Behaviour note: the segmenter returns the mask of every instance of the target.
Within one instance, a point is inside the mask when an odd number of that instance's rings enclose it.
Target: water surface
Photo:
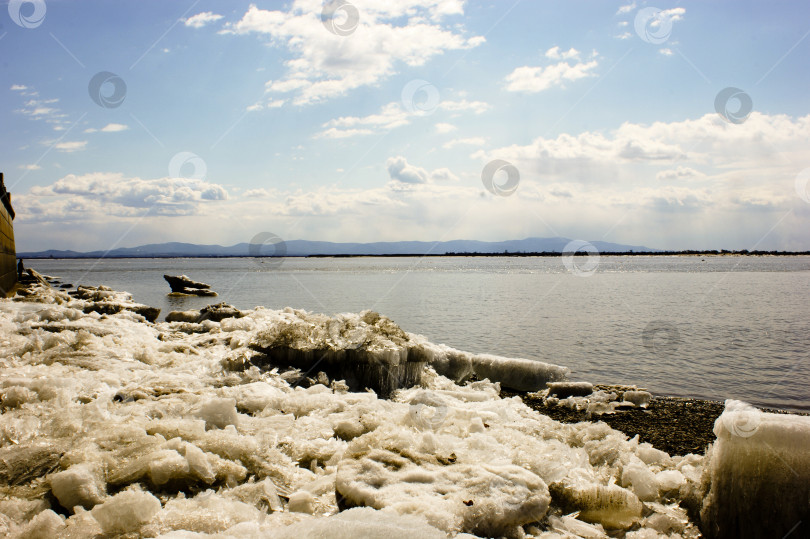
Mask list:
[[[602,257],[594,273],[586,278],[568,272],[559,257],[304,258],[272,259],[177,259],[31,260],[30,267],[73,284],[103,284],[133,293],[136,300],[162,309],[162,317],[170,310],[196,309],[213,302],[225,301],[245,310],[260,305],[272,308],[295,307],[329,314],[374,309],[392,318],[406,330],[426,335],[430,340],[473,352],[536,359],[571,367],[572,379],[603,383],[637,384],[658,394],[716,399],[735,398],[766,406],[810,411],[810,305],[810,257]],[[184,274],[212,285],[219,298],[168,298],[169,287],[162,274]]]

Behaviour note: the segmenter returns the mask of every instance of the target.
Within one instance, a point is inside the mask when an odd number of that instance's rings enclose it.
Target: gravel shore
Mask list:
[[[723,402],[687,398],[654,396],[647,408],[632,408],[588,418],[585,411],[572,410],[562,406],[546,406],[544,398],[536,393],[521,394],[502,392],[503,396],[518,395],[531,408],[558,421],[569,423],[584,421],[601,421],[631,437],[638,435],[641,442],[650,442],[654,447],[672,455],[703,454],[708,446],[716,440],[713,430],[715,420],[722,414],[724,407]],[[781,410],[763,409],[763,411],[773,413],[798,413]]]

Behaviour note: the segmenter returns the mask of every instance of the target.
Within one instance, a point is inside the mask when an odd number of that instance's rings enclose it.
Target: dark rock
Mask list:
[[[244,316],[244,314],[233,306],[223,302],[213,305],[209,305],[199,311],[201,316],[196,322],[201,322],[204,320],[210,320],[218,322],[227,318],[240,318]]]
[[[219,322],[227,318],[242,318],[244,314],[233,306],[223,302],[221,303],[207,306],[199,311],[194,310],[182,311],[172,311],[166,315],[166,322],[179,322],[200,323],[206,320]]]
[[[210,285],[200,282],[195,281],[184,275],[178,276],[164,275],[164,279],[169,283],[173,294],[178,294],[202,296],[217,296],[216,292],[210,290]]]

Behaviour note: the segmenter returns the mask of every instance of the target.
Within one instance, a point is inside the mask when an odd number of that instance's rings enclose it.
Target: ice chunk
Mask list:
[[[438,456],[430,452],[419,452],[417,438],[397,434],[383,427],[374,432],[362,436],[352,441],[338,467],[336,489],[345,507],[362,506],[392,510],[402,514],[415,514],[424,516],[430,524],[449,533],[468,532],[492,536],[511,535],[517,527],[542,519],[548,509],[550,500],[547,486],[540,477],[522,467],[511,465],[496,465],[460,462],[454,454]]]
[[[105,487],[100,475],[91,468],[89,464],[82,463],[74,465],[64,471],[51,475],[49,480],[53,494],[64,508],[72,509],[76,506],[81,506],[86,509],[90,509],[102,501],[105,495]]]
[[[102,504],[95,506],[90,513],[99,523],[104,533],[130,533],[135,532],[144,524],[150,521],[161,510],[161,502],[150,493],[135,489],[123,491],[108,499]]]
[[[65,524],[62,518],[53,511],[49,509],[38,514],[28,523],[25,526],[19,535],[19,539],[49,539],[60,536]]]
[[[548,386],[548,395],[563,399],[572,396],[585,396],[590,395],[593,391],[593,384],[586,382],[552,382],[547,384]]]
[[[235,399],[229,398],[215,398],[204,402],[196,413],[197,417],[204,419],[208,428],[224,428],[228,425],[237,425],[238,421],[238,416]]]
[[[493,355],[483,354],[472,356],[472,362],[473,370],[480,379],[487,378],[494,382],[499,382],[502,386],[521,391],[536,391],[546,388],[548,383],[564,380],[570,372],[568,368],[533,360],[517,358],[509,358]]]
[[[633,458],[629,463],[625,465],[621,475],[622,486],[629,487],[638,497],[641,501],[654,501],[658,498],[659,486],[656,476],[639,458]]]
[[[571,534],[578,537],[586,539],[600,539],[607,538],[604,528],[598,524],[595,525],[584,522],[570,515],[558,517],[551,515],[548,520],[550,527],[554,530],[567,535]]]
[[[288,509],[293,512],[309,513],[313,513],[313,509],[314,497],[309,491],[298,491],[292,494],[289,497]]]
[[[650,392],[644,391],[625,391],[623,395],[623,403],[630,403],[638,407],[647,407],[650,403],[652,396]]]
[[[550,486],[552,496],[555,504],[563,507],[565,511],[579,511],[579,519],[587,522],[600,524],[606,528],[626,528],[630,526],[641,518],[643,506],[636,495],[628,490],[615,485],[606,486],[597,484],[575,486],[558,483]]]
[[[279,539],[355,539],[361,537],[365,539],[442,539],[447,538],[446,534],[427,524],[424,519],[409,515],[402,515],[389,511],[378,511],[371,508],[353,508],[325,519],[309,519],[280,530],[273,535]]]
[[[714,430],[717,440],[708,456],[707,472],[709,487],[701,512],[701,529],[708,538],[741,538],[794,536],[803,537],[810,535],[810,443],[810,417],[765,413],[739,401],[727,400],[725,410],[715,423]]]

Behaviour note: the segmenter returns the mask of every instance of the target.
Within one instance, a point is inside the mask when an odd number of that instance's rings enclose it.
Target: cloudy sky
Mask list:
[[[372,241],[473,239],[496,240],[558,236],[678,249],[810,249],[810,4],[802,2],[549,2],[541,0],[412,0],[193,1],[11,0],[0,14],[2,63],[0,160],[17,212],[15,231],[18,251],[57,248],[92,250],[168,241],[232,245],[269,231],[287,240]]]

